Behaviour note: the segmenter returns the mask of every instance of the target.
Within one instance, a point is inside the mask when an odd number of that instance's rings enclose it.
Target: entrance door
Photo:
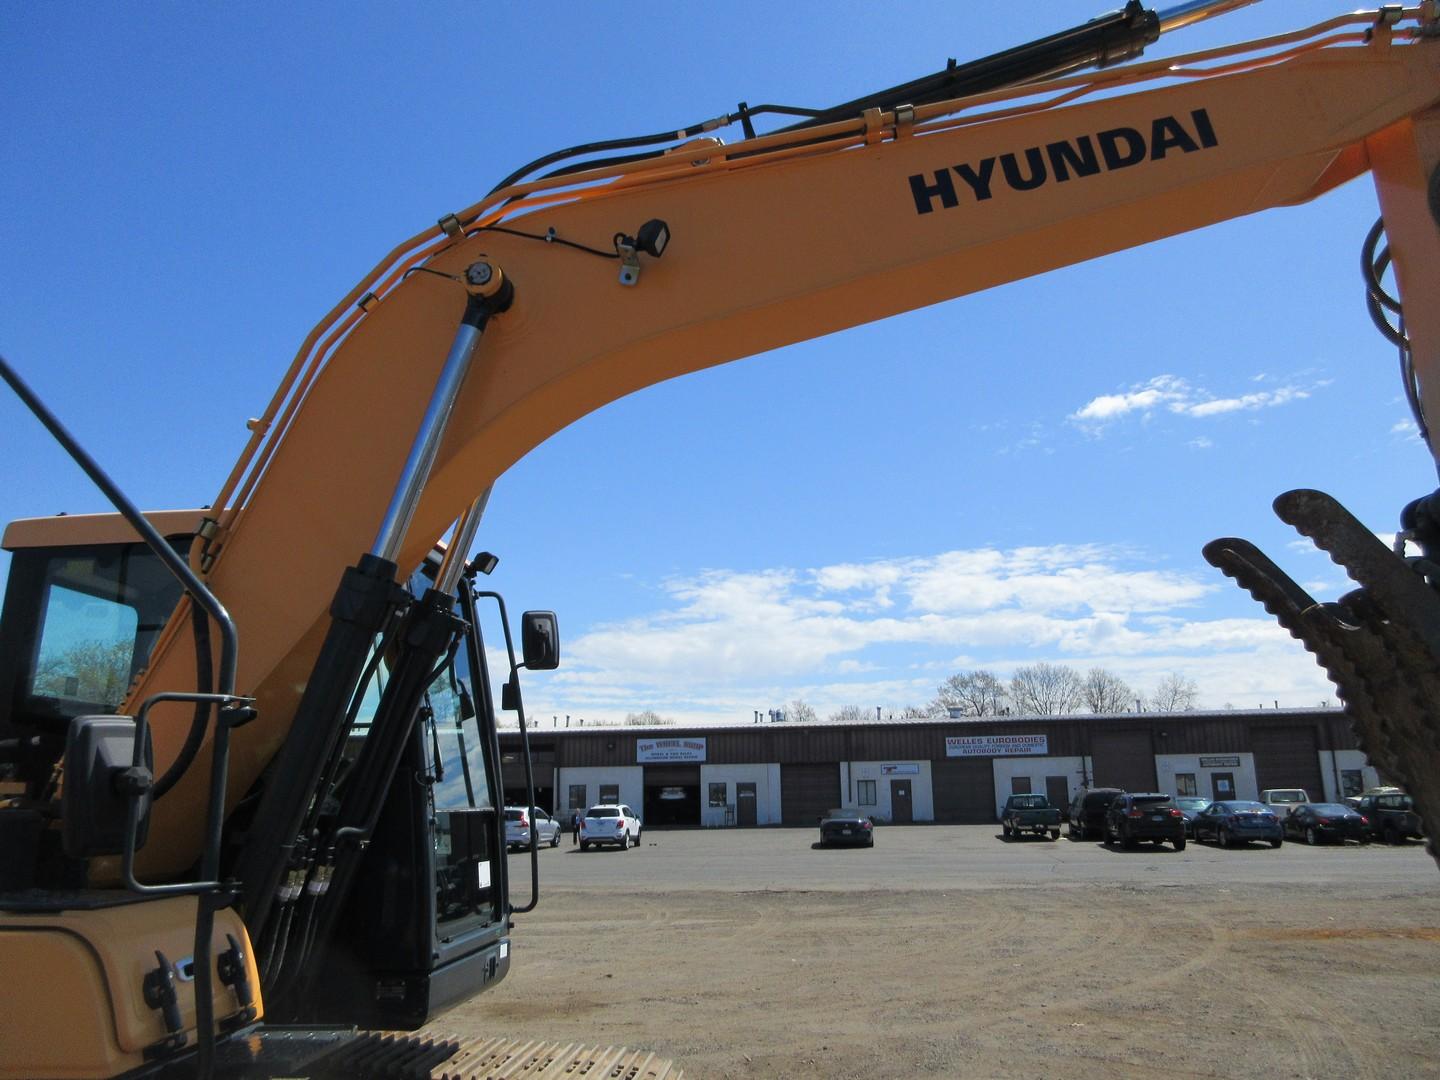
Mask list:
[[[736,820],[738,826],[753,826],[757,824],[756,784],[752,782],[748,783],[736,782]]]
[[[893,823],[913,823],[912,795],[912,781],[891,779],[890,783],[891,803],[891,819]]]
[[[1051,806],[1061,810],[1062,815],[1066,813],[1069,805],[1069,794],[1068,777],[1063,776],[1047,776],[1045,780],[1047,797]]]
[[[1232,800],[1236,798],[1234,775],[1228,772],[1222,773],[1211,773],[1212,789],[1212,796],[1215,801]]]

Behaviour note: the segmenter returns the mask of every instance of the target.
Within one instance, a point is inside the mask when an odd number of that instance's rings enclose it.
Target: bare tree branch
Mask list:
[[[1016,709],[1023,713],[1038,715],[1059,715],[1075,711],[1084,699],[1082,680],[1071,668],[1041,662],[1033,665],[1016,669],[1010,681],[1010,697]]]

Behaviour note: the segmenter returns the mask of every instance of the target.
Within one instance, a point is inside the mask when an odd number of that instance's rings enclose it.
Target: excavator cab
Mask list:
[[[182,596],[181,586],[153,552],[117,514],[33,519],[11,523],[2,544],[11,554],[10,571],[0,618],[0,800],[9,801],[0,814],[0,891],[84,884],[84,867],[62,853],[59,834],[43,826],[57,795],[57,773],[72,722],[82,716],[117,712],[135,673],[144,667],[159,633]],[[191,543],[202,512],[163,513],[151,517],[173,549],[183,557]]]
[[[558,665],[559,639],[553,612],[526,612],[519,627],[524,659],[517,657],[502,600],[476,588],[473,566],[443,600],[436,596],[437,557],[391,593],[397,608],[369,647],[348,723],[306,806],[305,840],[256,832],[257,790],[243,794],[221,830],[216,888],[178,880],[135,888],[128,860],[144,843],[143,818],[127,824],[123,777],[134,756],[153,785],[147,726],[117,713],[185,591],[166,565],[119,514],[16,521],[3,537],[12,559],[0,626],[0,942],[42,965],[55,964],[60,983],[111,999],[144,1002],[118,1021],[110,1045],[20,1047],[19,1067],[115,1073],[145,1061],[187,1074],[198,1045],[196,954],[189,944],[201,906],[216,906],[210,1012],[217,1021],[213,1065],[286,1069],[296,1045],[257,1020],[304,1026],[323,1033],[311,1050],[344,1051],[336,1032],[360,1028],[410,1030],[505,977],[509,964],[509,885],[500,801],[497,707],[481,626],[487,600],[494,599],[510,663],[502,681],[506,707],[519,708],[519,666],[545,670]],[[237,871],[247,856],[295,847],[266,916],[247,911]],[[202,521],[200,511],[147,515],[171,549],[184,559]],[[76,938],[99,945],[100,963],[68,955]],[[421,672],[418,695],[395,694],[407,670]],[[427,635],[413,631],[412,613],[440,614]],[[123,853],[127,869],[120,883],[103,858]],[[106,937],[121,941],[142,960],[107,952]],[[406,656],[418,636],[427,640],[418,665]],[[57,943],[57,958],[29,955],[48,941]],[[0,992],[7,1014],[28,1007]],[[185,767],[208,768],[203,753]],[[331,889],[338,872],[350,887]],[[394,758],[378,773],[375,759]]]

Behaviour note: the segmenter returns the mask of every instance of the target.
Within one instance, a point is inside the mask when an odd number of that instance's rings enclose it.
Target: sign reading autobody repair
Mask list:
[[[994,757],[1048,754],[1048,735],[999,735],[946,737],[946,757],[967,757],[971,756]]]
[[[637,739],[637,763],[678,762],[706,762],[706,738],[671,738],[669,739]]]

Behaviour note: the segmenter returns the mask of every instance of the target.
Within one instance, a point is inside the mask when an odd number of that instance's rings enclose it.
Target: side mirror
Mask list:
[[[521,637],[524,666],[533,671],[558,669],[560,659],[560,646],[557,615],[552,611],[527,611],[522,616]]]
[[[518,686],[516,680],[513,676],[502,685],[501,700],[501,710],[506,711],[518,711],[519,705]]]
[[[125,848],[128,792],[140,791],[135,847],[139,851],[147,840],[150,803],[149,789],[153,782],[153,749],[148,728],[138,767],[134,766],[136,721],[127,716],[97,715],[74,718],[67,733],[64,766],[65,779],[62,794],[63,844],[66,854],[76,858],[122,854]]]

